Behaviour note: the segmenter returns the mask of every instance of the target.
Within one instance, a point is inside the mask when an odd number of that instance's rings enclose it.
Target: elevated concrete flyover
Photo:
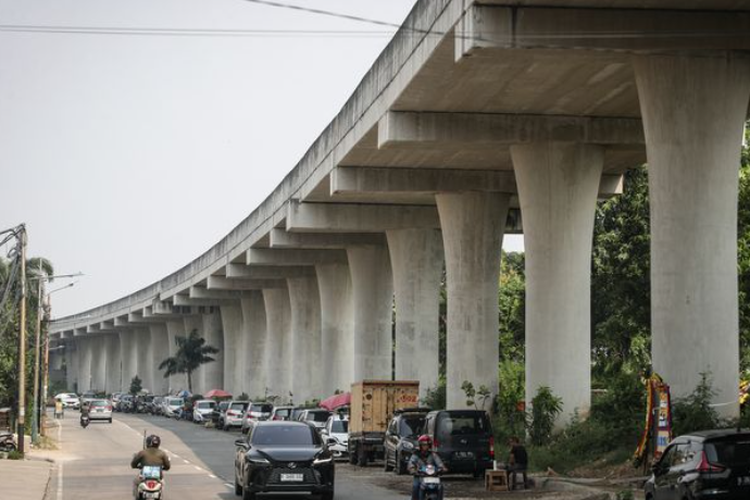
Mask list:
[[[736,269],[737,166],[750,93],[750,0],[420,0],[339,114],[270,196],[227,236],[188,265],[134,295],[52,323],[71,352],[69,379],[84,387],[101,366],[91,364],[98,351],[120,360],[123,387],[137,371],[156,388],[156,358],[173,351],[174,340],[194,329],[223,351],[215,363],[202,367],[195,389],[201,391],[219,386],[254,396],[271,393],[297,401],[327,395],[359,378],[392,377],[420,379],[424,390],[438,380],[438,305],[441,275],[445,267],[448,304],[447,378],[449,406],[465,406],[461,384],[467,380],[497,392],[498,268],[503,235],[522,231],[526,250],[526,368],[527,400],[544,384],[564,399],[563,420],[590,405],[590,258],[596,202],[622,193],[622,176],[628,169],[648,161],[651,204],[653,365],[680,396],[692,391],[702,371],[712,371],[718,402],[734,400],[739,377],[738,312]],[[96,339],[103,335],[119,340],[119,350]],[[738,405],[721,406],[726,417],[738,415]],[[185,387],[173,376],[168,382],[171,389]],[[395,350],[391,331],[395,306]]]

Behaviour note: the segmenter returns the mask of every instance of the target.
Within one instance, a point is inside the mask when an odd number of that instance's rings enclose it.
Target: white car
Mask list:
[[[321,435],[324,441],[328,444],[328,448],[332,451],[334,458],[341,458],[348,454],[348,419],[333,414],[326,422],[324,427],[321,431]]]
[[[80,400],[77,394],[71,393],[61,393],[55,396],[55,400],[60,400],[62,403],[64,408],[68,408],[79,409],[80,407]]]
[[[179,416],[179,412],[184,404],[184,399],[175,397],[165,397],[163,403],[163,415],[169,418],[176,418]]]
[[[193,422],[201,424],[211,420],[211,417],[215,407],[216,407],[216,401],[212,400],[199,400],[195,402],[193,409]]]
[[[102,399],[95,399],[90,401],[89,406],[89,418],[91,421],[98,420],[105,420],[112,424],[112,413],[113,407],[110,401]]]

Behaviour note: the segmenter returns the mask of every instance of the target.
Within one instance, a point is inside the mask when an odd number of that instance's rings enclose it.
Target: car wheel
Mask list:
[[[109,422],[111,425],[112,421],[112,418],[109,418],[108,420],[108,424]]]
[[[356,445],[353,449],[349,449],[349,454],[348,459],[349,457],[349,463],[354,466],[357,462],[357,450]]]
[[[390,465],[389,460],[389,455],[387,449],[384,453],[384,470],[385,472],[389,472],[393,470],[393,467]]]
[[[368,463],[368,455],[364,448],[363,447],[359,449],[358,458],[358,462],[357,462],[360,467],[366,467]]]
[[[407,471],[406,463],[405,463],[399,452],[399,454],[396,457],[395,470],[397,475],[405,475]]]
[[[235,474],[234,487],[235,495],[238,496],[242,496],[243,494],[243,489],[241,485],[237,480],[236,476]]]
[[[333,500],[334,498],[334,492],[332,489],[331,491],[325,492],[321,495],[321,499],[324,500]]]

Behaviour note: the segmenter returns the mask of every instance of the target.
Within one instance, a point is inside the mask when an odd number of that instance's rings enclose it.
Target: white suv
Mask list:
[[[76,394],[72,393],[61,393],[55,396],[56,401],[59,399],[62,403],[64,408],[68,408],[79,409],[80,407],[80,399]]]
[[[193,409],[193,421],[200,424],[211,420],[211,416],[216,406],[216,401],[212,400],[199,400],[195,402]]]

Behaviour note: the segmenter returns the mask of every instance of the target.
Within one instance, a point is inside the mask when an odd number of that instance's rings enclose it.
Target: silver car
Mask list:
[[[112,404],[109,400],[99,399],[94,399],[89,402],[89,418],[91,421],[98,420],[105,420],[112,424],[112,412],[113,408]]]
[[[163,403],[163,415],[169,418],[177,418],[179,415],[179,413],[184,404],[184,399],[175,397],[165,397]]]

